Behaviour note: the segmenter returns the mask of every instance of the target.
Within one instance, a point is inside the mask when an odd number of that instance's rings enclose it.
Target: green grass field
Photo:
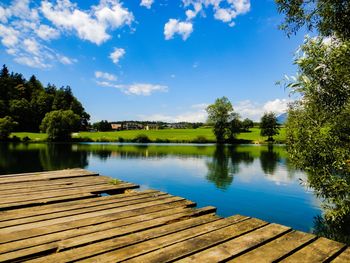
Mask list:
[[[207,128],[200,128],[198,129],[175,129],[153,130],[148,131],[144,130],[117,131],[109,132],[81,132],[73,134],[73,138],[82,140],[100,142],[113,142],[120,141],[121,138],[126,141],[130,141],[140,134],[146,135],[151,141],[176,142],[181,142],[185,143],[194,142],[200,137],[205,138],[205,142],[215,142],[215,137],[211,129]],[[244,140],[254,143],[263,143],[268,138],[260,136],[260,128],[252,128],[250,132],[240,133],[237,137],[237,139]],[[20,133],[13,133],[12,136],[16,136],[22,139],[25,137],[29,137],[33,141],[44,141],[47,139],[47,135],[42,133],[30,133],[22,132]],[[282,144],[285,140],[285,129],[281,127],[280,134],[274,137],[275,141]]]

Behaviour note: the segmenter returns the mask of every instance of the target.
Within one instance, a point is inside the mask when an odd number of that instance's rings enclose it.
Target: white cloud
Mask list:
[[[113,63],[118,64],[119,61],[121,57],[123,57],[125,54],[125,50],[122,48],[114,48],[114,50],[110,55],[109,57],[112,59]]]
[[[156,121],[175,122],[205,122],[207,118],[207,113],[205,110],[208,105],[209,104],[203,103],[199,104],[196,104],[189,107],[190,109],[183,113],[178,114],[176,115],[172,115],[162,114],[158,113],[149,115],[139,115],[140,120],[152,120]]]
[[[154,92],[166,92],[168,91],[168,87],[163,85],[146,84],[142,83],[139,83],[137,84],[127,85],[121,86],[124,93],[131,95],[137,95],[148,96],[152,94]]]
[[[38,55],[39,53],[39,45],[35,40],[31,39],[24,39],[23,43],[25,47],[27,52],[32,54],[34,55]]]
[[[145,83],[139,83],[127,85],[123,84],[116,84],[112,82],[108,81],[96,81],[96,82],[99,86],[110,87],[116,88],[120,90],[124,93],[128,95],[146,96],[150,96],[152,93],[157,92],[166,92],[168,91],[168,87],[164,85],[153,84]]]
[[[70,65],[77,62],[77,60],[76,59],[72,59],[65,56],[62,56],[58,55],[58,59],[60,62],[61,63],[65,65]]]
[[[104,79],[110,81],[116,81],[117,79],[118,78],[114,75],[109,73],[99,71],[95,71],[95,77],[99,79]]]
[[[249,100],[241,101],[236,104],[233,105],[235,111],[239,113],[240,114],[242,118],[249,118],[255,121],[259,121],[262,116],[265,112],[274,112],[277,116],[281,114],[286,112],[288,107],[288,103],[291,101],[287,99],[276,99],[274,100],[270,100],[263,104],[256,103]]]
[[[193,31],[193,25],[192,20],[197,17],[198,13],[201,13],[204,18],[205,14],[205,9],[212,9],[212,13],[214,14],[214,18],[228,24],[231,27],[235,25],[234,19],[239,15],[245,14],[250,11],[250,0],[182,0],[184,5],[186,18],[186,22],[181,22],[177,19],[170,19],[165,25],[164,31],[165,39],[172,39],[175,33],[181,34],[184,40],[188,38]],[[180,23],[185,23],[182,26],[182,30],[180,30]]]
[[[277,114],[281,114],[287,111],[289,100],[285,99],[277,99],[270,101],[266,102],[263,108],[265,112],[273,112]]]
[[[4,46],[7,47],[12,47],[16,45],[19,41],[20,32],[10,27],[7,27],[1,24],[0,25],[0,36],[2,39],[1,41]]]
[[[193,31],[193,26],[191,22],[180,22],[179,20],[175,19],[169,19],[169,21],[165,24],[164,29],[164,33],[166,41],[167,40],[172,39],[175,34],[177,34],[181,35],[183,40],[186,40],[190,35]]]
[[[227,8],[220,8],[216,10],[214,15],[215,19],[220,20],[224,22],[229,22],[234,18],[236,17],[236,13],[232,10]]]
[[[78,37],[84,40],[87,40],[98,45],[106,41],[111,37],[107,32],[109,28],[113,29],[118,28],[124,25],[130,25],[133,20],[133,14],[126,9],[122,7],[118,0],[101,0],[99,6],[92,6],[91,10],[85,11],[79,10],[76,3],[75,5],[68,0],[57,0],[57,4],[55,5],[45,0],[41,4],[41,10],[45,17],[57,27],[63,30],[72,31],[77,33]]]
[[[58,62],[64,64],[71,64],[77,61],[62,55],[47,46],[44,42],[55,38],[59,37],[60,33],[57,29],[44,24],[41,20],[39,8],[29,6],[32,2],[28,0],[15,0],[7,7],[2,6],[0,9],[0,13],[3,17],[0,20],[3,24],[0,23],[0,35],[1,43],[5,46],[7,54],[12,55],[15,62],[31,67],[40,68],[51,68],[53,63]]]
[[[60,35],[59,31],[56,29],[46,25],[41,25],[36,29],[35,30],[36,34],[42,39],[45,40],[49,40],[58,38]]]
[[[45,63],[43,59],[39,57],[35,56],[26,56],[16,55],[15,59],[14,59],[17,63],[31,67],[36,68],[49,68],[52,66],[49,64]]]
[[[143,6],[147,8],[148,9],[150,9],[152,5],[154,2],[154,0],[141,0],[140,6]]]

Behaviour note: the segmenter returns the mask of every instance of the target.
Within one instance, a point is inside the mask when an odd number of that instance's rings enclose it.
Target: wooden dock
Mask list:
[[[223,218],[216,215],[214,207],[194,208],[196,204],[185,199],[154,190],[139,191],[129,190],[139,187],[135,184],[119,181],[113,181],[109,178],[81,169],[72,169],[59,171],[6,175],[0,176],[0,262],[118,262],[122,261],[133,262],[304,262],[350,262],[350,249],[340,243],[294,230],[289,227],[239,215]]]

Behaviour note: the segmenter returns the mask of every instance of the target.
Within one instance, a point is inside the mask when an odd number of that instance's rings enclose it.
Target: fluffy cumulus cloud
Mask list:
[[[233,105],[236,112],[237,112],[244,118],[249,118],[254,120],[255,121],[259,121],[262,116],[265,112],[274,112],[277,116],[281,114],[286,112],[288,107],[288,103],[290,103],[290,100],[286,99],[276,99],[265,102],[264,104],[258,103],[253,102],[249,100],[241,101],[236,104]]]
[[[149,96],[156,92],[167,92],[168,90],[168,86],[164,85],[145,83],[124,84],[117,82],[118,78],[114,75],[110,73],[99,71],[95,71],[95,74],[96,84],[102,87],[109,87],[117,89],[127,95],[145,96]]]
[[[182,39],[185,40],[188,38],[193,31],[193,24],[190,22],[182,22],[176,19],[169,19],[169,21],[165,24],[164,29],[164,33],[166,41],[167,40],[172,39],[175,34],[177,34],[181,35]]]
[[[95,71],[95,77],[98,79],[103,79],[109,81],[115,81],[117,80],[117,76],[113,75],[114,74],[99,71]]]
[[[63,55],[54,49],[50,47],[50,42],[63,36],[68,34],[93,43],[99,45],[111,38],[110,32],[126,25],[131,25],[134,19],[133,14],[126,8],[122,4],[119,0],[100,0],[98,4],[90,6],[87,10],[83,10],[69,0],[43,0],[36,2],[28,0],[14,0],[7,5],[0,4],[0,40],[7,53],[14,56],[14,60],[18,63],[37,68],[48,68],[53,66],[57,62],[65,65],[74,64],[77,60]]]
[[[124,56],[126,52],[125,51],[123,48],[114,48],[114,51],[109,55],[110,59],[114,62],[112,63],[118,64],[120,59]]]
[[[204,17],[206,9],[211,9],[213,14],[214,14],[214,18],[228,24],[231,27],[235,25],[234,19],[238,16],[246,13],[250,11],[250,0],[182,0],[185,11],[186,18],[183,22],[177,19],[171,19],[165,24],[164,31],[165,39],[169,40],[176,34],[180,34],[185,41],[193,31],[193,21],[200,13]]]
[[[144,115],[139,115],[138,117],[142,120],[148,121],[151,120],[157,121],[172,122],[205,122],[207,118],[207,114],[206,110],[205,110],[208,105],[209,104],[202,103],[200,104],[191,105],[185,112],[179,114],[173,115],[162,114],[156,113],[158,114]]]
[[[163,85],[158,85],[143,83],[136,83],[138,84],[125,85],[121,85],[120,87],[124,93],[131,95],[137,95],[148,96],[155,92],[166,92],[168,91],[168,87]]]
[[[143,6],[147,8],[148,9],[150,9],[152,5],[154,2],[154,0],[141,0],[140,6]]]
[[[40,10],[46,18],[59,29],[67,31],[71,31],[77,34],[79,38],[89,41],[98,45],[106,41],[111,37],[106,30],[118,28],[126,24],[130,24],[133,20],[133,16],[132,13],[122,6],[120,2],[116,0],[103,0],[96,6],[92,6],[90,10],[80,10],[77,5],[72,3],[68,0],[59,0],[54,4],[46,0],[42,1]]]

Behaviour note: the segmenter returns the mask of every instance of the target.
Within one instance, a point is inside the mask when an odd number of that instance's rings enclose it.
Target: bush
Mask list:
[[[9,137],[11,133],[17,125],[17,122],[13,121],[13,120],[11,117],[7,116],[3,118],[0,118],[0,140],[8,140]]]
[[[147,135],[143,134],[140,134],[136,136],[133,140],[133,142],[140,143],[147,143],[151,142],[151,141]]]
[[[121,137],[118,137],[118,142],[122,143],[125,142],[125,139]]]
[[[27,142],[31,140],[28,136],[26,136],[22,138],[23,143],[24,142]]]
[[[48,134],[48,140],[53,141],[65,141],[71,139],[71,133],[78,130],[80,125],[80,117],[71,110],[62,111],[64,110],[58,110],[56,111],[52,111],[46,114],[41,124],[40,129]]]

